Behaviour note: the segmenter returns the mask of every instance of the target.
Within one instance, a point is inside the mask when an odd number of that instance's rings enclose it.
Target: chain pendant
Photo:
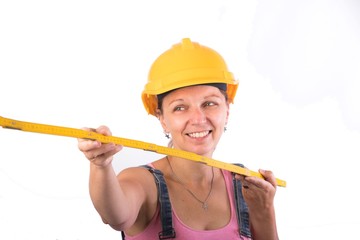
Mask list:
[[[170,167],[172,173],[172,177],[187,191],[193,198],[202,204],[202,208],[206,211],[208,210],[208,206],[207,201],[210,196],[211,193],[213,188],[214,174],[214,169],[212,166],[212,177],[210,185],[210,189],[209,192],[204,201],[202,201],[198,198],[196,196],[191,190],[186,187],[182,181],[178,178],[173,169],[170,163],[168,156],[166,156],[167,161]]]
[[[202,208],[206,211],[208,210],[208,206],[207,202],[205,202],[202,204]]]

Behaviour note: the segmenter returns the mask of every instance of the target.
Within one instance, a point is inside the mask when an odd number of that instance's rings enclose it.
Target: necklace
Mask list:
[[[202,204],[202,208],[206,211],[208,208],[208,204],[207,202],[211,194],[213,188],[214,174],[214,170],[212,166],[212,177],[210,185],[210,189],[204,201],[200,200],[192,191],[185,186],[185,185],[175,173],[173,169],[169,160],[168,156],[166,156],[167,161],[170,167],[172,174],[172,175],[178,183],[180,183],[185,190],[196,200],[200,203]]]

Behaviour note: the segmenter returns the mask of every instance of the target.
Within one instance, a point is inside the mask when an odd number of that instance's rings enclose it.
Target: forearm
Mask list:
[[[278,236],[276,223],[275,212],[274,208],[272,206],[272,208],[260,214],[256,213],[251,214],[253,213],[250,212],[250,219],[252,232],[253,240],[278,240],[279,238]]]
[[[113,169],[111,165],[104,167],[99,168],[98,166],[91,164],[90,169],[90,176],[89,183],[90,195],[94,206],[102,218],[104,222],[111,225],[115,225],[121,228],[122,224],[123,226],[129,218],[130,214],[128,205],[126,202],[126,198],[117,178],[116,174]]]

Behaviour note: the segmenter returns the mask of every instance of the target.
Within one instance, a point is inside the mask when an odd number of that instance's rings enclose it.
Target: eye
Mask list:
[[[177,106],[175,107],[174,107],[173,111],[176,112],[177,111],[181,111],[185,110],[185,107],[183,106]]]
[[[216,104],[217,103],[210,101],[208,101],[203,104],[205,108],[206,107],[215,106]]]

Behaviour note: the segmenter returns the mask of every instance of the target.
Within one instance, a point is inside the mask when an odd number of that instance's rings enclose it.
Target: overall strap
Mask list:
[[[162,231],[158,234],[159,238],[160,239],[158,240],[175,238],[176,234],[174,229],[172,225],[172,212],[170,200],[169,195],[164,177],[162,172],[147,165],[143,165],[140,167],[143,167],[147,169],[153,174],[158,191],[158,198],[160,209],[160,214],[162,227]],[[125,236],[124,232],[121,232],[122,236],[122,239],[125,240]]]
[[[153,175],[158,189],[158,199],[160,207],[160,213],[162,226],[162,230],[159,234],[159,239],[168,239],[175,238],[176,234],[174,229],[172,225],[172,211],[171,204],[168,191],[164,177],[162,172],[147,165],[143,165],[142,167],[144,167],[148,169]]]
[[[239,228],[240,237],[241,236],[245,236],[251,238],[250,223],[248,208],[243,196],[242,191],[242,184],[240,180],[236,179],[234,172],[233,174],[234,194],[235,196],[236,210]],[[244,167],[244,165],[236,163],[233,165],[241,166],[239,167]]]

